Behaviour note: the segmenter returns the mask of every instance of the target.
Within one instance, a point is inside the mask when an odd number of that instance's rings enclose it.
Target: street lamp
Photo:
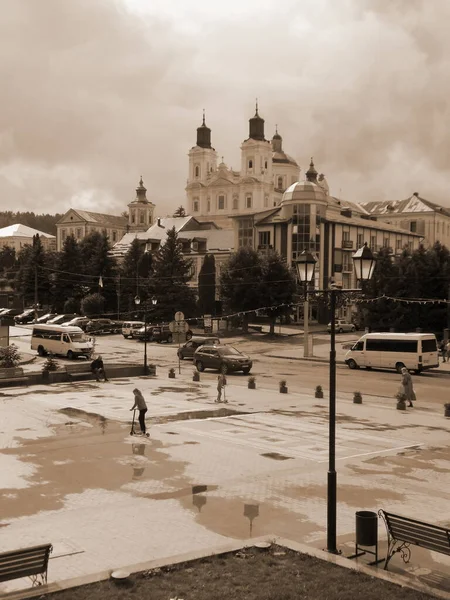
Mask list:
[[[144,304],[144,375],[147,375],[147,314],[145,302]],[[141,301],[140,297],[137,294],[134,299],[135,305],[138,306],[140,305]]]
[[[337,518],[337,476],[335,464],[336,448],[336,362],[335,339],[335,319],[337,295],[345,293],[361,293],[361,289],[341,289],[332,284],[327,290],[316,290],[317,293],[326,293],[330,299],[330,319],[331,323],[329,371],[329,462],[327,478],[327,552],[338,554],[336,542]],[[367,281],[372,277],[376,259],[366,244],[353,255],[356,277],[358,281]],[[307,282],[311,281],[314,273],[315,261],[307,260],[306,255],[297,264],[297,270],[300,280],[305,283],[305,292],[315,294],[315,290],[307,291]],[[302,253],[301,257],[306,253]]]
[[[309,312],[308,289],[308,285],[313,279],[315,267],[317,261],[313,255],[305,250],[300,254],[296,263],[297,272],[299,280],[304,284],[304,357],[309,357]]]

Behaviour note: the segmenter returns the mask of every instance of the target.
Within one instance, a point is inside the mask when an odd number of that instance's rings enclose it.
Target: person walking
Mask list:
[[[446,344],[444,340],[442,340],[439,345],[439,351],[443,362],[446,362]]]
[[[98,381],[102,380],[99,378],[103,376],[105,382],[109,381],[106,376],[103,360],[101,355],[98,355],[96,359],[91,363],[91,371],[94,375],[97,381]]]
[[[447,360],[447,362],[450,362],[450,340],[449,338],[445,347],[445,352]]]
[[[401,370],[402,379],[401,384],[403,388],[403,392],[405,395],[406,399],[409,403],[408,406],[413,408],[413,402],[416,398],[413,388],[412,378],[407,368],[403,367]]]
[[[130,411],[137,409],[139,410],[139,422],[141,430],[143,435],[150,435],[146,433],[145,415],[147,411],[147,406],[144,397],[139,389],[135,388],[133,391],[134,397],[134,404]]]
[[[218,392],[216,402],[220,403],[221,401],[222,403],[222,389],[224,394],[224,398],[223,403],[227,403],[225,392],[226,379],[225,374],[221,373],[218,375],[217,392]]]

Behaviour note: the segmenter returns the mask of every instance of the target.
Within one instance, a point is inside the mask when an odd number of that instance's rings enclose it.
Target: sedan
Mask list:
[[[76,317],[66,322],[62,323],[62,326],[66,326],[68,327],[75,326],[79,327],[84,331],[86,331],[86,326],[90,323],[90,319],[86,317]]]
[[[46,323],[51,319],[54,317],[58,316],[57,315],[56,313],[47,313],[43,315],[34,320],[33,323],[40,324]]]
[[[86,326],[86,332],[95,334],[95,333],[99,334],[103,333],[106,334],[113,333],[117,333],[119,329],[118,325],[110,319],[93,319],[88,322]]]
[[[18,324],[23,324],[30,323],[34,320],[35,316],[35,309],[31,308],[25,310],[20,314],[14,317],[15,322]]]
[[[202,345],[195,351],[193,361],[198,371],[202,371],[207,368],[215,369],[222,373],[226,373],[236,371],[241,371],[246,374],[249,373],[252,367],[252,361],[249,356],[243,353],[231,346],[216,346]]]
[[[335,322],[335,331],[339,333],[350,332],[354,332],[356,331],[356,327],[354,324],[341,319],[337,319]],[[329,323],[327,329],[329,334],[331,331],[331,323]]]

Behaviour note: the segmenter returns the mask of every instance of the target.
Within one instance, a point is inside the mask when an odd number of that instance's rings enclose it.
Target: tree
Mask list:
[[[296,279],[283,258],[276,252],[270,252],[261,259],[262,271],[262,278],[259,286],[260,290],[259,299],[260,305],[266,307],[273,307],[264,311],[268,314],[270,322],[270,334],[273,335],[275,330],[275,323],[277,318],[291,313],[291,307],[296,291]]]
[[[196,307],[195,292],[187,285],[191,275],[192,261],[184,259],[175,228],[168,230],[166,240],[154,257],[154,268],[149,283],[148,292],[149,296],[158,299],[155,308],[147,299],[146,306],[151,309],[155,319],[169,321],[173,319],[175,312],[180,311],[184,312],[187,318],[194,315]]]
[[[83,314],[89,317],[98,317],[102,315],[104,311],[104,298],[101,294],[97,293],[86,295],[81,302],[81,309]]]
[[[53,305],[57,312],[78,312],[81,299],[83,292],[83,280],[84,268],[80,248],[74,236],[70,235],[65,238],[62,250],[59,254],[57,262],[57,268],[54,275],[53,294]],[[66,310],[65,303],[70,300],[74,310]]]
[[[179,206],[176,210],[173,215],[173,217],[184,217],[186,216],[186,212],[183,206]]]
[[[207,314],[214,315],[215,313],[216,276],[215,257],[211,254],[206,254],[198,277],[198,303],[199,313],[202,315]]]
[[[117,271],[117,265],[116,261],[109,253],[111,247],[106,233],[92,232],[79,243],[84,267],[85,279],[85,285],[89,294],[98,293],[101,291],[105,303],[104,310],[108,312],[115,312],[117,304],[116,275]]]
[[[0,251],[0,271],[6,271],[10,269],[15,265],[16,261],[16,253],[15,248],[7,246],[3,246]]]
[[[141,295],[142,291],[141,272],[140,265],[144,255],[144,248],[136,237],[132,242],[125,256],[122,264],[120,268],[120,302],[123,310],[132,312],[135,306],[134,299],[135,295]],[[144,292],[146,287],[145,285]]]
[[[38,234],[33,236],[33,243],[22,248],[18,256],[18,270],[16,275],[15,284],[16,291],[21,294],[25,303],[30,304],[37,302],[41,304],[48,304],[50,299],[50,272],[51,267],[48,263],[48,258],[45,252]]]
[[[263,306],[260,301],[262,274],[262,265],[260,257],[254,249],[247,247],[240,247],[237,252],[232,254],[229,259],[225,264],[220,277],[220,294],[225,304],[227,310],[233,312],[243,312],[243,328],[244,332],[248,332],[248,327],[249,315],[242,311],[250,311],[255,310]]]

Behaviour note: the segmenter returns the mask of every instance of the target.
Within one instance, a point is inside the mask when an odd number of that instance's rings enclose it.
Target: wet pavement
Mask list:
[[[215,385],[162,378],[121,379],[106,383],[84,382],[2,390],[0,397],[0,538],[3,551],[50,541],[54,547],[49,566],[49,583],[186,552],[210,548],[227,540],[274,534],[320,548],[325,546],[328,445],[327,399],[314,399],[312,392],[281,394],[265,389],[249,390],[230,381],[227,390],[228,405],[214,403]],[[398,412],[391,398],[364,396],[363,405],[354,405],[349,394],[339,394],[337,410],[338,546],[347,557],[354,549],[355,511],[384,509],[439,524],[450,525],[450,420],[427,407]],[[395,556],[389,568],[449,591],[450,557],[413,549],[411,563],[406,566]],[[150,439],[130,435],[132,391],[137,385],[147,398]],[[26,587],[26,581],[0,583],[0,593]],[[385,532],[380,521],[381,553],[385,550]]]

